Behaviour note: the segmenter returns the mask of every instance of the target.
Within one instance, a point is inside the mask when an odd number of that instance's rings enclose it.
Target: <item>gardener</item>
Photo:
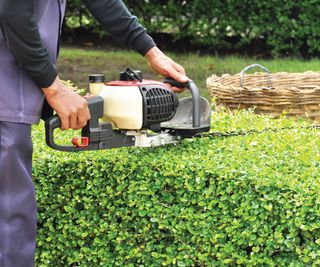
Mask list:
[[[54,66],[58,54],[59,36],[65,8],[66,0],[0,0],[0,24],[1,28],[0,37],[0,106],[0,267],[29,267],[34,265],[35,240],[36,236],[36,203],[35,192],[31,174],[32,146],[30,133],[32,124],[38,123],[42,112],[42,117],[46,118],[51,115],[50,106],[56,111],[62,122],[62,129],[79,129],[85,126],[90,116],[86,101],[69,88],[62,84]],[[110,35],[122,44],[137,51],[145,57],[152,68],[159,73],[173,78],[181,82],[187,82],[184,69],[161,52],[156,46],[154,42],[120,0],[83,0],[84,4]],[[43,105],[44,98],[48,104]]]

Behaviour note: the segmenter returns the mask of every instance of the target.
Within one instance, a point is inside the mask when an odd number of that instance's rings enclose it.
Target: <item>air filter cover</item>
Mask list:
[[[143,85],[145,86],[140,86],[140,90],[142,95],[143,101],[143,114],[144,112],[143,121],[143,127],[148,127],[152,125],[158,124],[162,122],[170,120],[174,115],[179,103],[179,101],[175,93],[170,89],[164,86],[158,85]]]

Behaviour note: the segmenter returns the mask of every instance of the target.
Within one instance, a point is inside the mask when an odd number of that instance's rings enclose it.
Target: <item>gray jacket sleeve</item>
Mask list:
[[[117,41],[121,44],[138,52],[143,55],[151,48],[156,45],[153,40],[146,32],[142,26],[137,22],[137,18],[130,13],[127,8],[121,0],[82,0],[88,9],[98,21],[107,32]]]
[[[58,74],[49,59],[49,54],[45,47],[43,46],[36,19],[34,4],[34,0],[0,0],[0,27],[6,39],[7,44],[19,64],[30,76],[37,84],[41,88],[47,87],[51,85]],[[143,55],[156,44],[137,21],[136,17],[132,16],[121,0],[83,0],[88,8],[110,35],[122,44],[137,51]]]
[[[41,88],[47,87],[51,85],[56,77],[57,73],[53,65],[50,61],[48,52],[42,43],[35,15],[34,0],[0,0],[0,26],[6,40],[8,47],[11,51],[19,64],[30,76],[37,84]]]

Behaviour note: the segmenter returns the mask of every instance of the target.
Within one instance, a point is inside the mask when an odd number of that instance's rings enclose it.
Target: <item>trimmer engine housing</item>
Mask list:
[[[89,77],[90,83],[90,93],[93,95],[100,95],[104,100],[104,112],[103,121],[112,123],[113,128],[129,130],[152,129],[160,128],[160,123],[171,119],[174,115],[179,103],[178,99],[174,92],[161,82],[145,80],[141,81],[137,80],[122,80],[104,83],[104,75],[93,75]],[[124,75],[123,74],[119,76],[123,79]]]

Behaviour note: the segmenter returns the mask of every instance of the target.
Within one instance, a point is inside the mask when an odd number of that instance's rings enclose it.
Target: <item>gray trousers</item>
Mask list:
[[[34,266],[34,256],[35,252],[37,211],[36,203],[35,190],[32,178],[31,167],[32,169],[32,154],[31,129],[31,125],[26,124],[3,122],[0,121],[0,267],[30,267]]]

